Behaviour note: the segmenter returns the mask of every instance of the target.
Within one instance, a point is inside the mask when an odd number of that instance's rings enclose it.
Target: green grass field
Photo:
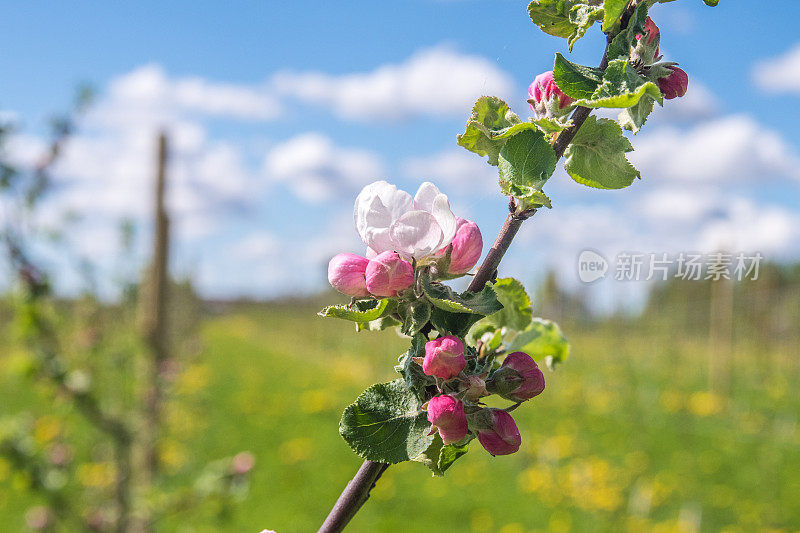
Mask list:
[[[732,392],[724,396],[707,392],[706,340],[679,340],[678,335],[625,335],[608,325],[584,331],[565,326],[573,346],[570,359],[547,377],[547,391],[515,412],[524,443],[516,455],[493,458],[474,441],[469,454],[457,462],[444,478],[433,478],[423,464],[409,463],[389,467],[370,499],[351,524],[351,531],[464,531],[514,533],[536,531],[800,531],[800,436],[796,362],[737,345]],[[169,411],[171,431],[161,450],[174,487],[192,482],[183,472],[216,458],[249,449],[258,458],[249,492],[228,522],[215,523],[210,509],[159,524],[164,531],[259,531],[265,527],[281,533],[315,531],[360,462],[337,433],[340,411],[373,381],[394,379],[392,367],[407,342],[391,333],[354,333],[349,324],[315,316],[315,307],[276,304],[212,317],[202,321],[202,353],[175,384],[176,394],[187,399]],[[23,530],[25,509],[36,501],[5,463],[0,464],[0,530]],[[15,359],[10,351],[0,358],[0,414],[12,413],[34,401],[29,382],[12,369]],[[102,468],[94,464],[83,469],[82,482],[103,484]]]

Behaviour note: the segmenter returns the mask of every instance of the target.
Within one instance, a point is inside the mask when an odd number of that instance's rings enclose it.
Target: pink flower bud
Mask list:
[[[478,439],[482,446],[492,455],[506,455],[514,453],[518,451],[521,444],[521,438],[515,422],[509,413],[500,409],[490,409],[491,413],[491,428],[478,430]]]
[[[427,410],[428,414],[427,417],[429,422],[438,430],[443,442],[446,444],[457,442],[463,439],[468,434],[468,425],[463,404],[460,400],[448,395],[442,395],[432,398],[428,403]]]
[[[461,382],[461,390],[464,394],[464,398],[474,402],[480,398],[489,394],[486,388],[485,380],[486,374],[481,375],[471,375],[466,377],[466,379]]]
[[[398,292],[411,287],[414,283],[414,271],[411,263],[402,259],[396,252],[386,251],[369,260],[366,270],[366,287],[370,294],[381,297],[396,297]]]
[[[458,217],[456,234],[452,242],[452,250],[450,258],[450,263],[448,271],[449,274],[463,274],[467,272],[476,264],[482,253],[483,242],[481,233],[476,223],[462,218]],[[444,255],[447,249],[445,248],[437,255]]]
[[[652,19],[647,17],[644,27],[647,36],[642,43],[642,34],[637,34],[636,37],[637,44],[632,51],[631,58],[634,59],[639,58],[647,65],[652,64],[655,58],[659,57],[660,31]]]
[[[548,117],[559,116],[564,113],[557,112],[570,106],[575,100],[565,94],[559,89],[554,80],[553,71],[547,71],[538,75],[528,89],[529,101],[532,110],[536,113],[538,117]]]
[[[448,335],[427,342],[425,345],[425,356],[422,365],[424,374],[447,380],[457,376],[466,366],[464,346],[460,339],[452,335]]]
[[[366,285],[365,273],[369,260],[363,257],[350,253],[340,253],[332,258],[328,266],[328,279],[330,284],[337,290],[347,295],[357,297],[363,297],[369,295]]]
[[[659,88],[666,99],[672,99],[684,96],[687,90],[689,81],[687,73],[678,67],[670,66],[669,68],[672,72],[667,76],[658,79]]]
[[[523,352],[515,352],[508,355],[502,363],[501,368],[510,368],[514,370],[522,377],[522,381],[515,388],[503,395],[507,398],[516,401],[524,401],[539,395],[545,388],[545,379],[543,374],[533,359],[527,354]]]
[[[660,38],[660,31],[659,29],[652,19],[648,16],[645,23],[644,28],[647,32],[646,44],[651,44],[656,38]],[[636,37],[637,41],[641,39],[642,35],[637,33]]]

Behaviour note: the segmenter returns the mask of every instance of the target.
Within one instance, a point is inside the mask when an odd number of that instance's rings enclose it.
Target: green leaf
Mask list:
[[[625,59],[620,58],[610,62],[603,75],[602,82],[589,97],[578,99],[577,105],[593,108],[605,107],[614,108],[624,108],[633,106],[646,94],[662,104],[664,99],[657,85],[638,73],[634,67]]]
[[[649,6],[645,3],[641,3],[636,8],[625,29],[617,34],[613,39],[607,51],[607,57],[609,61],[622,58],[627,61],[630,57],[632,48],[636,47],[637,41],[636,36],[645,34],[645,25]]]
[[[482,96],[474,105],[471,116],[467,123],[465,132],[457,136],[457,144],[481,156],[488,156],[488,162],[492,165],[497,165],[497,160],[501,149],[504,143],[504,139],[494,139],[497,133],[522,122],[518,116],[512,112],[506,103],[500,98],[489,96]]]
[[[629,141],[623,136],[621,127],[611,119],[598,119],[591,114],[584,123],[565,152],[565,168],[571,177],[579,183],[592,187],[606,189],[617,189],[629,186],[640,173],[626,159],[625,154],[633,149]]]
[[[620,58],[610,61],[605,71],[572,63],[557,52],[554,67],[554,79],[558,87],[567,95],[577,100],[576,105],[593,108],[604,107],[631,107],[636,104],[643,95],[649,95],[661,104],[663,97],[657,85],[640,74],[628,63],[627,58]]]
[[[521,330],[527,327],[532,319],[531,300],[521,282],[511,277],[498,279],[491,285],[504,308],[488,317],[495,324],[500,327],[505,327],[515,330]]]
[[[502,331],[490,320],[491,316],[480,320],[471,327],[465,337],[465,339],[470,346],[477,346],[479,340],[481,340],[487,333],[491,334],[488,349],[493,350],[498,349],[502,341]]]
[[[624,128],[636,134],[638,133],[652,111],[654,106],[654,100],[648,96],[643,96],[635,105],[620,112],[618,119],[619,124]]]
[[[503,304],[503,309],[478,321],[468,332],[467,339],[474,345],[481,336],[487,332],[498,331],[505,327],[509,330],[516,331],[522,331],[530,325],[532,318],[532,303],[522,283],[511,277],[497,279],[492,286],[496,293],[499,301]]]
[[[719,1],[720,0],[703,0],[706,5],[709,6],[714,7],[718,5]]]
[[[412,460],[424,464],[430,468],[434,476],[443,476],[445,471],[459,458],[468,453],[469,443],[472,439],[470,435],[465,442],[445,445],[437,432],[432,443],[427,450]]]
[[[567,95],[577,100],[590,98],[602,82],[603,74],[602,70],[577,64],[567,60],[562,54],[557,53],[555,58],[554,69],[554,80],[557,86]]]
[[[406,335],[414,336],[426,325],[430,318],[431,310],[431,304],[423,299],[417,299],[401,302],[398,306],[398,314],[400,315],[402,322],[401,332]]]
[[[527,8],[528,13],[532,21],[544,32],[550,35],[567,38],[573,33],[575,25],[570,21],[568,14],[568,7],[572,6],[563,0],[532,0]]]
[[[340,433],[345,440],[358,455],[367,460],[392,464],[412,459],[423,453],[433,441],[433,436],[428,434],[431,427],[416,395],[405,387],[404,381],[399,379],[388,383],[374,385],[367,389],[344,411],[340,424]]]
[[[434,307],[431,313],[430,320],[435,329],[443,335],[451,334],[462,338],[469,331],[471,326],[477,321],[481,319],[480,314],[468,313],[455,313]]]
[[[379,300],[361,300],[354,302],[353,306],[347,305],[337,305],[325,307],[317,315],[324,317],[332,317],[361,323],[370,322],[378,319],[393,312],[395,307],[396,301],[387,298]]]
[[[501,190],[504,194],[521,198],[525,198],[541,194],[542,187],[554,172],[557,160],[555,152],[545,138],[543,133],[537,129],[530,129],[514,136],[507,141],[500,153],[498,163]]]
[[[554,118],[542,117],[537,119],[533,119],[531,122],[537,126],[541,132],[545,134],[558,133],[571,126],[573,121],[569,120],[562,122]]]
[[[508,349],[509,352],[520,351],[527,353],[535,359],[545,358],[549,366],[563,361],[569,356],[569,345],[568,341],[557,324],[551,321],[538,318],[534,318],[528,327],[514,338]]]
[[[458,144],[473,152],[482,156],[486,155],[490,164],[499,166],[501,191],[506,194],[515,196],[522,200],[528,198],[532,207],[544,205],[550,207],[550,201],[540,189],[555,169],[555,153],[545,137],[543,131],[560,131],[565,127],[555,121],[533,122],[522,122],[519,117],[510,110],[505,102],[495,97],[481,97],[476,103],[464,133],[458,136]]]
[[[367,322],[360,322],[356,323],[356,332],[365,331],[382,331],[382,330],[401,325],[401,322],[392,316],[384,316],[375,320]]]
[[[552,204],[549,197],[541,191],[531,191],[529,195],[525,197],[517,197],[518,201],[518,208],[524,210],[531,208],[538,208],[543,206],[548,208],[552,208]]]
[[[440,471],[443,473],[459,458],[468,453],[469,449],[469,440],[464,444],[449,444],[442,447],[437,465]]]
[[[406,388],[411,391],[421,400],[425,397],[425,388],[430,385],[434,385],[435,381],[433,377],[424,374],[422,366],[413,360],[414,357],[424,357],[427,339],[423,334],[418,334],[413,337],[411,346],[407,352],[400,357],[400,364],[394,369],[402,375]]]
[[[620,19],[628,4],[628,0],[604,0],[604,14],[602,28],[603,32],[609,32],[614,30],[620,22]]]
[[[595,22],[604,18],[604,11],[603,7],[580,3],[571,8],[569,14],[569,19],[573,26],[573,31],[568,38],[568,43],[569,49],[571,52],[575,42],[582,37]]]
[[[528,13],[532,21],[545,33],[559,37],[567,38],[570,50],[576,41],[585,34],[588,29],[598,20],[603,19],[603,8],[596,2],[588,2],[580,0],[534,0],[528,6]]]
[[[488,315],[500,310],[502,306],[493,290],[488,286],[477,293],[466,291],[457,295],[450,287],[431,281],[429,276],[422,276],[422,288],[428,298],[436,308],[453,313],[468,313],[482,315]]]

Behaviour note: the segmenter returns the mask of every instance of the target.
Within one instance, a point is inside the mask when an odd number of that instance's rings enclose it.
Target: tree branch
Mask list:
[[[370,492],[381,475],[390,465],[365,460],[355,476],[347,485],[323,524],[317,533],[337,533],[342,531],[356,513],[368,499]],[[495,278],[498,266],[524,221],[534,215],[537,209],[528,209],[517,212],[513,198],[509,204],[509,213],[495,241],[468,288],[469,292],[477,292],[483,289],[486,283]],[[571,118],[574,124],[559,134],[552,145],[558,160],[562,157],[567,147],[590,114],[593,109],[579,106],[575,110]],[[606,46],[599,69],[605,70],[608,64],[607,53],[613,36],[607,34]],[[627,20],[623,17],[623,29]]]
[[[364,461],[361,467],[342,493],[320,529],[317,533],[337,533],[343,530],[355,514],[368,499],[371,490],[384,471],[388,468],[388,464],[369,461]]]

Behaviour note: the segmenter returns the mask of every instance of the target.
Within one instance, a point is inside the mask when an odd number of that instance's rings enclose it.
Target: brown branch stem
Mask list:
[[[337,533],[342,531],[356,513],[368,499],[370,492],[379,478],[389,466],[388,464],[365,460],[355,476],[347,485],[329,514],[318,533]],[[468,288],[469,292],[477,292],[483,289],[486,283],[495,278],[500,263],[524,221],[534,215],[537,209],[527,209],[518,211],[512,198],[509,204],[509,213],[486,257],[476,273]],[[573,124],[558,135],[552,145],[558,159],[560,159],[577,132],[591,113],[593,109],[579,106],[574,111],[571,118]],[[605,70],[608,64],[607,54],[613,35],[607,34],[606,46],[599,68]]]
[[[366,460],[362,465],[354,477],[348,484],[342,493],[323,524],[317,533],[337,533],[343,530],[355,514],[363,505],[369,497],[370,492],[379,478],[390,465]]]

